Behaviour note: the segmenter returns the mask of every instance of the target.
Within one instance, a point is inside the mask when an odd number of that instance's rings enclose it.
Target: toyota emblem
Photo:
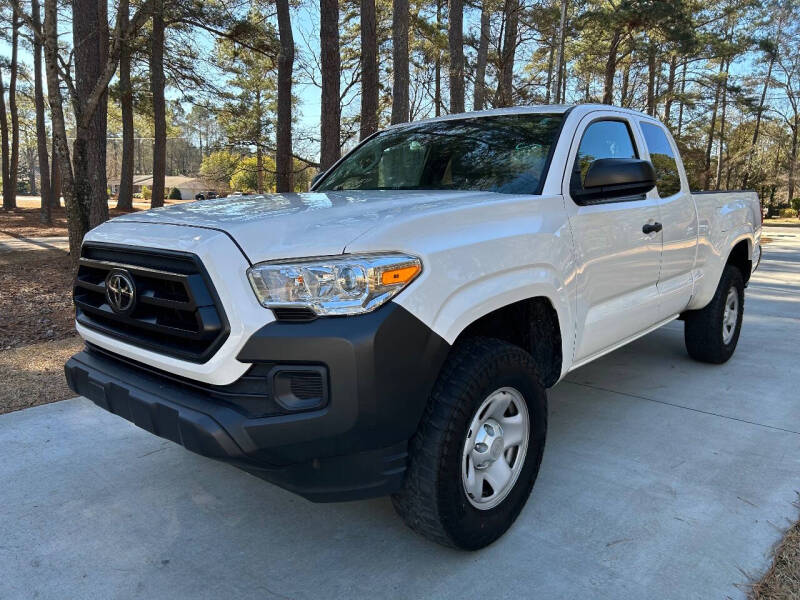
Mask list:
[[[131,312],[135,306],[136,292],[134,281],[129,272],[123,269],[113,269],[107,276],[105,281],[106,293],[106,298],[109,305],[116,314],[127,314]]]

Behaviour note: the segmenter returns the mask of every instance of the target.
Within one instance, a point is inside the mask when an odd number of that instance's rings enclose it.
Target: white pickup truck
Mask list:
[[[230,463],[314,501],[335,501],[391,494],[396,508],[411,528],[440,543],[471,550],[490,544],[511,525],[529,496],[542,460],[547,424],[547,390],[574,369],[674,319],[684,319],[686,350],[697,360],[721,364],[733,354],[741,327],[745,287],[760,258],[761,210],[753,192],[692,193],[671,134],[655,119],[641,113],[600,105],[514,108],[451,116],[391,127],[368,138],[315,181],[311,192],[208,200],[120,216],[91,231],[85,240],[74,290],[76,325],[87,346],[65,364],[70,388],[102,407],[192,451]]]

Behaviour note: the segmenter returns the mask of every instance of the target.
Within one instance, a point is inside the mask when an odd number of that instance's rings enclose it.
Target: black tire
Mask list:
[[[712,300],[705,308],[699,310],[687,312],[684,316],[685,324],[684,331],[685,345],[690,356],[697,361],[715,364],[721,364],[730,359],[734,352],[738,341],[741,329],[744,305],[744,281],[741,271],[736,267],[729,264],[724,269],[718,287]],[[724,316],[728,294],[731,289],[735,289],[738,296],[736,322],[731,339],[726,343],[723,338]]]
[[[391,497],[395,508],[410,528],[428,538],[441,544],[467,550],[475,550],[486,546],[500,537],[514,522],[529,497],[538,473],[544,449],[547,425],[547,398],[545,388],[541,385],[532,356],[520,348],[496,339],[474,338],[454,348],[437,381],[417,432],[411,441],[409,464],[403,489]],[[462,454],[469,426],[477,410],[489,395],[502,387],[511,387],[520,392],[527,406],[530,424],[527,450],[521,471],[504,499],[494,508],[482,510],[472,506],[462,483],[461,466]]]

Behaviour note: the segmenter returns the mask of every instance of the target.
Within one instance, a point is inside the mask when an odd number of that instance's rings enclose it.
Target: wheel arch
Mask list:
[[[545,387],[551,387],[559,380],[564,369],[565,340],[557,308],[549,296],[533,296],[506,304],[484,313],[464,326],[454,340],[454,345],[461,341],[474,337],[488,337],[502,340],[522,348],[532,355],[537,365],[542,383]]]
[[[736,266],[741,272],[746,286],[748,282],[752,271],[752,240],[748,237],[742,237],[734,244],[729,253],[725,264],[726,266],[730,264]]]
[[[751,228],[741,228],[736,232],[732,232],[730,236],[714,245],[715,250],[710,252],[705,264],[699,270],[701,277],[696,279],[694,294],[686,310],[698,310],[704,308],[712,299],[723,274],[725,267],[729,264],[735,264],[741,271],[745,284],[748,283],[752,270],[752,261],[755,238]]]

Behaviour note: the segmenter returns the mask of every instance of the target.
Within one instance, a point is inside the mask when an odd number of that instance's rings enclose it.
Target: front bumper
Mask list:
[[[217,396],[187,382],[90,348],[73,356],[64,367],[70,389],[144,429],[201,455],[225,461],[316,502],[349,500],[388,494],[399,488],[406,468],[407,444],[416,429],[439,370],[449,350],[447,343],[403,308],[391,303],[375,312],[355,317],[322,318],[308,323],[270,323],[254,334],[239,353],[239,360],[246,363],[319,364],[328,370],[329,402],[320,409],[256,418],[235,405],[218,401]]]

